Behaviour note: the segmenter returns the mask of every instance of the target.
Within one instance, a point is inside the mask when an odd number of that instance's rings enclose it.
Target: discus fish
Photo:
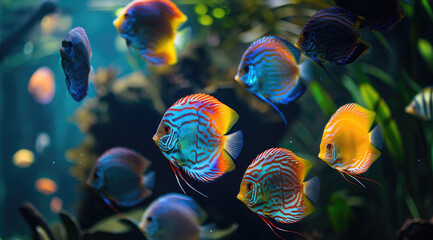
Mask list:
[[[325,60],[335,64],[348,64],[354,61],[368,50],[369,46],[360,39],[359,30],[361,23],[364,19],[340,7],[331,7],[320,10],[313,15],[304,26],[301,32],[299,39],[295,45],[302,50],[305,55],[311,58],[319,64]]]
[[[55,81],[53,72],[47,67],[41,67],[33,73],[28,84],[28,90],[36,101],[42,104],[47,104],[51,102],[54,96],[55,92]]]
[[[113,23],[123,38],[125,38],[128,46],[131,46],[139,50],[142,57],[155,65],[171,65],[177,63],[177,58],[174,43],[177,29],[188,19],[178,8],[175,4],[168,0],[136,0],[129,3],[120,13]]]
[[[301,158],[295,155],[292,151],[281,148],[271,148],[260,154],[256,157],[247,169],[243,177],[240,187],[240,191],[237,198],[245,204],[249,209],[258,214],[263,221],[268,225],[277,236],[281,238],[273,229],[271,226],[279,230],[288,232],[299,233],[278,228],[270,222],[269,217],[280,223],[295,223],[314,212],[315,208],[310,201],[316,202],[318,198],[320,184],[317,176],[309,180],[304,182],[306,176],[314,164],[309,161]]]
[[[367,26],[371,26],[371,29],[377,31],[387,30],[391,29],[394,25],[404,18],[405,14],[403,9],[398,0],[361,0],[363,1],[355,0],[334,0],[335,5],[343,8],[357,15],[361,16],[366,19],[363,23],[362,27]]]
[[[272,103],[283,104],[287,104],[296,100],[306,91],[308,82],[311,80],[311,69],[309,69],[308,61],[299,65],[300,50],[290,43],[281,38],[273,36],[267,36],[257,40],[250,45],[243,55],[236,74],[235,80],[241,83],[252,93],[272,106],[282,117],[286,125],[288,123],[281,111]],[[302,76],[305,81],[300,81]]]
[[[80,27],[77,27],[69,31],[62,43],[62,47],[60,48],[61,58],[61,64],[66,77],[66,83],[68,91],[76,102],[78,102],[87,96],[88,87],[91,69],[90,63],[90,59],[92,55],[92,52],[88,38],[84,29]]]
[[[146,236],[150,240],[170,240],[174,239],[179,240],[219,239],[227,236],[234,232],[237,228],[237,223],[228,228],[223,230],[214,229],[213,225],[201,226],[206,218],[206,214],[191,197],[173,193],[172,193],[161,196],[150,204],[143,214],[141,222],[139,224],[139,228],[143,230]]]
[[[211,182],[221,177],[226,173],[235,170],[235,165],[232,160],[237,158],[242,148],[242,132],[238,131],[232,134],[226,135],[238,119],[238,115],[235,111],[211,96],[204,94],[194,94],[183,98],[174,103],[165,113],[153,138],[153,139],[163,154],[169,161],[177,179],[177,173],[189,185],[182,176],[179,170],[181,168],[191,177],[200,182]]]
[[[432,119],[433,107],[433,87],[427,87],[423,89],[417,94],[416,94],[411,102],[405,109],[406,112],[410,114],[414,115],[424,120],[430,120]]]
[[[142,175],[148,167],[150,162],[142,156],[133,150],[121,147],[116,147],[108,150],[99,157],[93,168],[87,181],[87,185],[88,185],[99,193],[107,204],[111,205],[107,198],[110,200],[115,202],[119,205],[127,207],[133,206],[139,203],[146,198],[150,196],[152,192],[148,189],[154,185],[154,173],[152,172],[144,176]]]
[[[339,108],[333,115],[325,127],[320,146],[320,152],[318,157],[327,163],[331,167],[339,171],[344,177],[343,173],[347,174],[356,180],[357,179],[353,177],[362,178],[356,175],[366,172],[370,166],[381,154],[381,150],[383,145],[383,135],[380,123],[370,132],[376,114],[354,103],[350,103]],[[364,188],[364,185],[358,181]]]

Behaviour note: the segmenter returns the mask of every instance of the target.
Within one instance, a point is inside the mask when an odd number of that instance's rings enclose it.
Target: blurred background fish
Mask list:
[[[415,95],[410,103],[405,109],[406,113],[416,116],[424,120],[430,120],[432,119],[433,109],[433,87],[424,87],[419,93]]]
[[[91,69],[90,62],[92,55],[92,50],[86,33],[84,29],[80,27],[76,27],[69,31],[62,43],[60,50],[61,58],[61,65],[65,74],[67,89],[74,100],[78,102],[87,96],[89,82]]]
[[[39,178],[35,183],[36,190],[43,194],[47,195],[51,195],[57,192],[58,188],[57,183],[51,179],[49,178]]]
[[[243,143],[242,132],[238,131],[228,135],[226,135],[237,121],[239,117],[235,111],[212,96],[204,94],[193,94],[180,99],[169,108],[164,115],[154,136],[153,139],[165,157],[170,161],[170,165],[174,172],[176,177],[178,175],[187,183],[183,178],[179,169],[183,169],[191,178],[201,182],[211,182],[216,180],[225,174],[234,170],[235,166],[232,159],[236,159],[240,153]]]
[[[367,51],[369,47],[365,42],[360,39],[359,30],[360,26],[365,19],[340,7],[328,7],[330,8],[321,9],[312,16],[304,26],[296,43],[296,46],[301,49],[303,53],[317,62],[324,61],[328,61],[335,64],[350,64]]]
[[[284,116],[278,108],[272,103],[283,104],[287,104],[296,100],[306,91],[309,81],[311,81],[313,73],[309,61],[304,61],[301,65],[299,62],[300,54],[300,50],[287,41],[279,37],[271,36],[267,36],[257,40],[250,45],[243,55],[236,74],[235,80],[239,82],[260,99],[270,104],[281,116],[287,125],[287,122]]]
[[[177,29],[188,19],[174,3],[168,0],[137,0],[131,2],[121,10],[118,17],[112,22],[122,37],[125,38],[127,45],[135,48],[139,50],[142,57],[155,65],[171,65],[177,63],[177,56],[175,48],[175,38],[177,33]]]
[[[361,1],[357,0],[334,0],[336,6],[338,6],[365,18],[362,24],[362,27],[367,26],[371,26],[371,29],[377,31],[388,30],[404,18],[405,14],[403,9],[398,0],[365,0]]]
[[[108,150],[99,157],[93,168],[87,181],[88,186],[96,190],[107,203],[110,204],[109,200],[113,201],[120,206],[131,207],[139,203],[152,194],[152,191],[148,188],[153,188],[154,184],[154,172],[151,172],[144,176],[142,175],[147,169],[150,163],[150,162],[138,153],[130,149],[120,147],[116,147]]]
[[[258,155],[253,161],[247,169],[242,179],[239,193],[236,197],[242,202],[252,211],[258,214],[263,221],[267,224],[278,237],[284,239],[275,232],[272,227],[279,230],[291,232],[301,235],[303,234],[278,228],[269,220],[272,219],[280,223],[295,223],[314,212],[315,208],[310,201],[316,202],[318,198],[320,186],[318,176],[304,182],[306,176],[314,164],[309,161],[297,156],[290,150],[279,148],[271,148]]]
[[[327,123],[325,127],[320,145],[320,152],[318,157],[324,161],[330,166],[340,172],[344,178],[344,173],[356,180],[357,175],[366,172],[372,163],[379,158],[383,144],[383,134],[381,125],[379,124],[370,131],[377,113],[368,110],[356,104],[352,103],[343,106],[338,109]]]
[[[233,224],[226,229],[218,230],[214,224],[210,224],[205,226],[201,226],[207,216],[207,215],[191,197],[174,193],[170,193],[162,196],[152,202],[143,214],[139,227],[144,231],[149,240],[197,240],[201,239],[206,240],[225,238],[237,230],[237,224]]]
[[[54,97],[55,91],[55,81],[53,72],[47,67],[41,67],[35,71],[32,75],[28,84],[28,90],[35,100],[36,101],[42,104],[47,104],[51,102]]]

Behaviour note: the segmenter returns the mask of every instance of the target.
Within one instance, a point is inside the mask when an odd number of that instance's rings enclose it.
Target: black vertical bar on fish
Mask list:
[[[0,63],[14,47],[19,41],[20,37],[26,34],[36,23],[40,22],[43,17],[48,14],[52,13],[56,10],[57,6],[57,0],[45,0],[37,7],[22,21],[20,25],[19,25],[6,37],[3,40],[0,44]]]

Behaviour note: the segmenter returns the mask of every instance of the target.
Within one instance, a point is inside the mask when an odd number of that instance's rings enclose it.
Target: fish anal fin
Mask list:
[[[302,196],[302,200],[304,212],[303,217],[304,215],[304,217],[309,215],[315,211],[315,208],[310,201],[305,195]]]
[[[143,58],[144,58],[150,62],[155,65],[172,65],[176,63],[177,62],[177,58],[174,43],[174,35],[170,37],[161,41],[153,50],[149,49],[140,50],[140,52]]]

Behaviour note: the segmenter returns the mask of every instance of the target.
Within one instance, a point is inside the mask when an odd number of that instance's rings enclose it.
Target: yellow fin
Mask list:
[[[309,215],[315,211],[315,208],[305,195],[302,196],[303,201],[304,213],[304,217]]]
[[[296,160],[303,166],[300,170],[299,175],[300,179],[299,179],[302,183],[311,169],[313,165],[313,163],[311,161],[301,158],[297,156]]]
[[[332,126],[338,121],[344,119],[344,121],[350,121],[354,122],[363,129],[364,129],[368,132],[374,121],[374,120],[376,113],[358,105],[354,103],[350,103],[342,106],[335,112],[329,121],[326,128],[328,128],[328,126]]]
[[[172,65],[176,63],[177,61],[177,57],[175,49],[174,40],[174,35],[159,43],[157,46],[153,51],[147,49],[142,52],[143,57],[147,59],[152,63],[156,65]]]

